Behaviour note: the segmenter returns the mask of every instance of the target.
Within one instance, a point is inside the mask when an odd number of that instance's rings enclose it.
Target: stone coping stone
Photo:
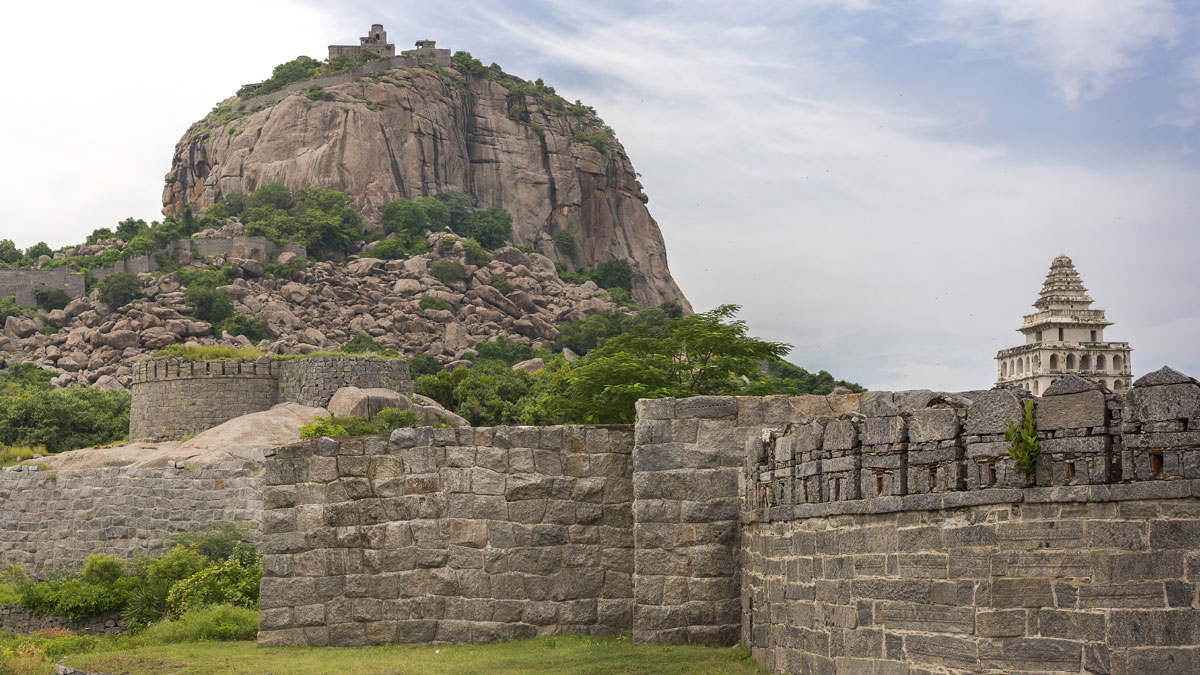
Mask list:
[[[1165,366],[1160,369],[1147,374],[1138,379],[1134,383],[1134,387],[1162,386],[1163,385],[1197,383],[1196,380],[1184,374],[1169,367]]]
[[[1163,480],[1116,484],[1017,488],[990,488],[981,490],[886,497],[772,507],[765,512],[743,513],[742,522],[774,522],[843,515],[880,514],[907,511],[922,511],[997,504],[1019,504],[1075,503],[1200,498],[1200,479],[1187,480]]]

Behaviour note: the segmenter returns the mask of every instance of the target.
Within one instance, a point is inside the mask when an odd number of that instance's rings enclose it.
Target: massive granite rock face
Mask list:
[[[633,296],[643,306],[674,299],[689,309],[688,302],[670,276],[662,234],[646,207],[647,198],[625,151],[614,138],[602,152],[571,137],[577,132],[592,133],[602,124],[591,112],[577,116],[543,110],[531,96],[524,99],[528,124],[510,118],[509,90],[496,82],[444,70],[397,66],[393,70],[326,87],[338,100],[319,102],[297,91],[251,114],[257,99],[246,101],[247,110],[239,112],[234,98],[231,122],[214,114],[194,125],[177,145],[164,192],[164,214],[176,213],[186,203],[201,211],[231,192],[249,193],[266,182],[281,181],[292,188],[314,186],[333,188],[352,195],[368,226],[378,226],[380,206],[399,197],[414,198],[454,189],[474,195],[481,206],[502,207],[514,215],[513,243],[538,247],[554,260],[575,269],[618,257],[630,261],[634,273]],[[556,250],[549,237],[562,229],[573,233],[578,249],[573,256]]]

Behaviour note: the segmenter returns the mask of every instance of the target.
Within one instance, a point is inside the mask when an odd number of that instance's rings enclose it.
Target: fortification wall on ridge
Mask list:
[[[280,368],[279,402],[293,402],[312,407],[323,407],[327,405],[335,392],[342,387],[383,388],[404,393],[414,392],[407,361],[400,359],[385,359],[355,356],[321,356],[285,361]]]
[[[627,630],[631,624],[633,553],[630,468],[633,430],[630,426],[398,429],[390,438],[316,439],[281,450],[267,465],[264,490],[262,610],[260,617],[260,643],[274,645],[356,645],[397,642],[482,642],[555,633],[603,633]]]
[[[268,409],[278,402],[279,364],[268,358],[253,362],[213,361],[192,363],[178,359],[151,359],[134,365],[130,418],[130,438],[136,440],[178,440],[184,436],[197,434],[239,416]]]
[[[222,522],[248,523],[257,529],[261,519],[261,464],[248,462],[209,464],[195,470],[170,468],[115,468],[51,471],[0,471],[0,564],[16,563],[30,573],[39,575],[48,568],[76,570],[88,555],[102,553],[128,558],[161,552],[165,539],[176,532],[197,531]]]
[[[67,268],[61,267],[51,270],[40,270],[0,268],[0,300],[14,296],[16,304],[28,307],[36,306],[35,292],[39,289],[62,289],[72,299],[85,296],[85,280],[83,275],[71,273]]]
[[[107,268],[94,268],[89,272],[97,282],[113,274],[125,272],[137,274],[151,273],[160,269],[158,255],[174,255],[175,251],[189,250],[195,255],[209,258],[221,255],[229,257],[249,259],[265,259],[278,252],[291,252],[300,257],[307,257],[307,252],[304,246],[292,243],[276,244],[262,236],[238,236],[240,237],[201,239],[183,239],[170,242],[164,248],[152,255],[144,256],[135,256],[122,260]]]

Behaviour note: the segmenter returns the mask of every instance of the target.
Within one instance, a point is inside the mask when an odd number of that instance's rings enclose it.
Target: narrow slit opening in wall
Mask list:
[[[804,481],[803,486],[804,502],[809,504],[809,493],[807,481]]]
[[[838,501],[840,496],[840,479],[834,479],[831,486],[832,488],[832,497],[831,501]]]
[[[996,457],[989,457],[987,463],[987,484],[990,486],[994,486],[997,481]]]
[[[1151,450],[1149,455],[1150,463],[1151,476],[1156,478],[1161,477],[1163,470],[1163,461],[1162,450]]]
[[[884,495],[884,472],[882,468],[876,468],[876,483],[877,495]]]
[[[929,467],[929,475],[928,479],[929,491],[932,492],[937,489],[937,469],[936,465]]]
[[[1069,484],[1074,482],[1076,473],[1075,470],[1074,453],[1064,453],[1064,460],[1063,471],[1064,481]]]

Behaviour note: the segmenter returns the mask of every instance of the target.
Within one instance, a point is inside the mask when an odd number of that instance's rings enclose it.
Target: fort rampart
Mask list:
[[[293,402],[312,407],[325,407],[336,390],[343,387],[384,388],[406,393],[414,390],[405,360],[347,356],[319,356],[279,362],[266,356],[252,362],[222,361],[192,362],[170,358],[151,359],[134,365],[130,420],[130,438],[136,440],[177,440],[187,435],[199,433],[239,416],[268,409],[278,403]]]
[[[73,273],[65,267],[52,270],[40,270],[0,268],[0,300],[14,296],[18,305],[29,307],[36,306],[35,292],[39,289],[61,289],[72,299],[82,297],[85,293],[85,280],[83,275]]]
[[[94,267],[89,272],[95,281],[100,281],[113,274],[126,272],[137,274],[151,273],[160,269],[158,255],[174,255],[176,251],[186,248],[196,256],[208,258],[220,255],[241,258],[266,258],[277,252],[291,252],[300,257],[306,257],[306,248],[289,242],[279,246],[262,236],[242,236],[222,239],[186,239],[172,242],[154,255],[134,256],[118,261],[110,267]],[[59,267],[51,270],[0,268],[0,300],[14,295],[17,305],[28,307],[36,306],[35,292],[39,289],[63,289],[72,300],[86,295],[85,275],[75,272],[67,267]]]
[[[1165,673],[1193,672],[1200,654],[1200,443],[1200,385],[1174,371],[1158,371],[1123,398],[1071,381],[1037,402],[1042,452],[1035,481],[1026,481],[1008,456],[1001,432],[1022,416],[1022,399],[1006,390],[959,396],[924,391],[820,397],[708,397],[641,401],[626,473],[570,473],[566,466],[587,467],[589,428],[572,428],[585,452],[541,445],[561,428],[399,431],[391,438],[316,441],[283,450],[267,462],[264,514],[266,565],[261,642],[277,644],[356,644],[399,641],[477,641],[558,631],[632,630],[637,642],[747,644],[760,662],[778,671],[822,673],[907,672],[1134,672],[1150,665]],[[630,501],[585,499],[578,489],[583,478],[601,478],[606,487],[631,486]],[[554,471],[536,465],[538,448],[575,482],[569,491]],[[623,586],[626,568],[604,565],[606,559],[632,558],[630,585]],[[573,585],[547,585],[536,574],[563,574]],[[598,502],[601,522],[579,518]],[[532,623],[526,611],[556,618]],[[602,543],[633,541],[607,550]]]
[[[265,644],[352,645],[395,642],[482,642],[556,632],[589,633],[625,630],[631,625],[633,556],[631,458],[633,435],[632,427],[402,429],[388,438],[322,439],[280,450],[268,465],[264,488],[264,570],[260,640]]]
[[[1141,378],[1125,397],[1068,376],[1034,403],[1042,452],[1031,480],[1012,463],[1002,431],[1023,416],[1020,394],[998,390],[958,395],[919,391],[800,397],[706,397],[640,401],[635,427],[518,427],[397,430],[389,437],[312,439],[269,455],[260,479],[250,469],[148,470],[0,474],[0,559],[30,566],[71,566],[95,550],[130,555],[155,549],[166,533],[226,520],[260,520],[264,553],[260,641],[265,644],[351,645],[411,641],[477,642],[558,632],[631,631],[638,642],[746,644],[760,663],[777,671],[824,673],[1192,673],[1200,663],[1200,383],[1166,368]]]
[[[325,87],[356,81],[364,76],[382,73],[397,67],[416,67],[429,62],[424,59],[406,56],[398,56],[370,61],[359,67],[338,74],[315,78],[294,84],[277,91],[245,99],[242,104],[248,106],[274,103],[294,93],[298,93],[314,85]]]
[[[162,548],[168,535],[185,531],[197,531],[222,522],[248,523],[257,528],[261,518],[261,465],[244,461],[204,465],[194,469],[172,468],[114,468],[50,471],[5,471],[0,473],[0,564],[16,563],[35,575],[52,568],[76,570],[88,555],[101,552],[126,558],[150,555]]]

